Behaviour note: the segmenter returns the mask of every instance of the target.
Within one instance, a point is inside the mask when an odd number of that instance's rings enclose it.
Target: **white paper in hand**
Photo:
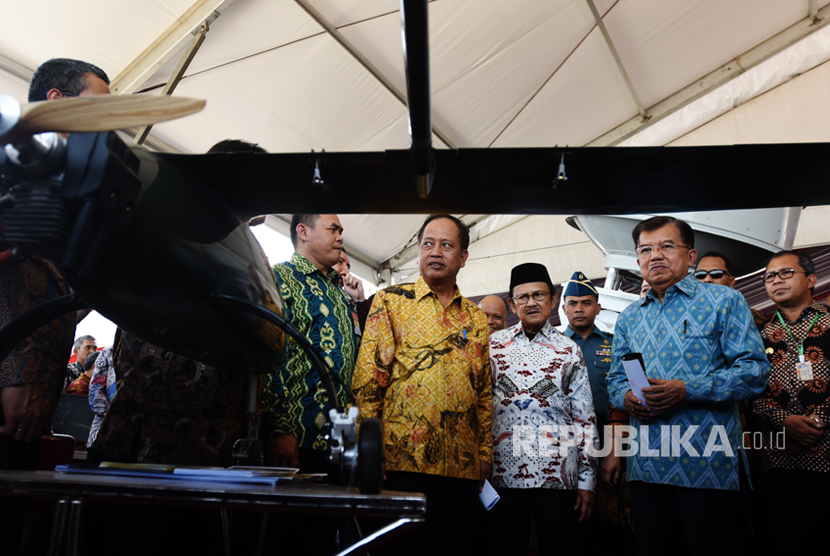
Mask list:
[[[481,493],[479,493],[479,497],[483,505],[487,511],[491,510],[500,499],[500,497],[497,492],[492,485],[488,482],[490,481],[486,479]]]
[[[647,406],[646,400],[644,395],[640,389],[650,386],[640,359],[622,359],[622,363],[631,388],[632,393]]]

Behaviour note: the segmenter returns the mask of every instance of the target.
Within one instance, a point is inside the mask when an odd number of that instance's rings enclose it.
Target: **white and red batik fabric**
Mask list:
[[[580,349],[574,342],[557,331],[548,322],[531,341],[527,338],[520,323],[512,327],[495,333],[490,338],[490,352],[493,387],[493,484],[498,487],[594,490],[596,478],[596,459],[588,453],[588,446],[595,446],[597,439],[594,408],[587,369]]]

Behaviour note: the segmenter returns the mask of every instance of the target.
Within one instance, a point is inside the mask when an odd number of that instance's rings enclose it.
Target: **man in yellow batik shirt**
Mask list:
[[[390,287],[377,293],[368,317],[352,385],[359,402],[361,418],[374,417],[381,419],[384,430],[383,439],[386,461],[386,489],[427,494],[428,503],[426,525],[412,534],[404,535],[388,546],[393,554],[466,554],[471,546],[480,487],[489,475],[492,447],[492,398],[488,343],[489,329],[485,313],[460,293],[454,280],[468,257],[469,232],[461,221],[449,215],[433,215],[426,219],[419,233],[419,265],[421,276],[416,283]]]

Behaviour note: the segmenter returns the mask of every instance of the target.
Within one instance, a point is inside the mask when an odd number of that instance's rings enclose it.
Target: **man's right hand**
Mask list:
[[[31,442],[39,438],[44,431],[48,420],[48,411],[40,387],[33,383],[4,387],[0,392],[5,421],[5,426],[0,427],[0,435],[6,436],[16,441],[23,442]]]
[[[292,433],[276,434],[268,438],[265,443],[266,453],[266,466],[299,468],[299,450],[296,438]]]
[[[624,406],[626,411],[631,415],[643,421],[649,421],[656,413],[654,412],[633,394],[634,393],[630,390],[626,392],[624,399]]]
[[[365,296],[361,280],[351,274],[348,274],[342,277],[342,281],[344,290],[353,301],[357,303],[365,301]]]
[[[818,423],[809,417],[802,415],[792,415],[783,420],[783,426],[786,432],[787,438],[791,439],[796,443],[803,446],[811,446],[817,443],[821,438],[825,430],[825,425]]]

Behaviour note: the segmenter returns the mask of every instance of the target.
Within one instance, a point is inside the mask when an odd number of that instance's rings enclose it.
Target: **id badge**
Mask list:
[[[803,362],[797,362],[796,367],[799,380],[804,381],[809,381],[813,380],[812,364],[808,361]]]
[[[352,310],[351,315],[353,320],[354,332],[356,336],[360,337],[362,336],[362,332],[360,327],[358,314]]]

